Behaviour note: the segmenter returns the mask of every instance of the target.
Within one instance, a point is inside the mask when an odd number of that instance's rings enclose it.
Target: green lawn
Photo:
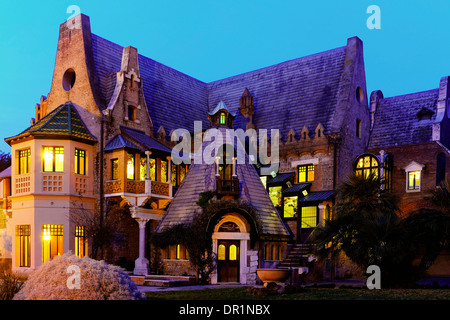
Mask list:
[[[302,293],[280,294],[261,296],[249,293],[245,287],[238,287],[236,288],[208,289],[176,291],[147,292],[146,295],[149,300],[257,300],[261,299],[264,300],[450,300],[450,289],[388,289],[374,290],[364,289],[318,288],[306,288]]]

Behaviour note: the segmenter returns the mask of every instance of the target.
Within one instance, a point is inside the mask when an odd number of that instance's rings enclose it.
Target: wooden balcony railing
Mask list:
[[[123,193],[144,194],[149,194],[165,196],[171,196],[171,184],[156,181],[146,180],[137,180],[139,181],[131,180],[127,180],[124,185],[123,180],[111,180],[105,182],[105,186],[104,190],[105,194]]]
[[[221,195],[228,195],[235,196],[239,195],[239,179],[235,178],[234,178],[230,180],[225,180],[218,178],[217,177],[216,182],[217,193]]]

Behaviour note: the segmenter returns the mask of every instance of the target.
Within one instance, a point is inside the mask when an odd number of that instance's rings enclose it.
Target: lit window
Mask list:
[[[21,174],[25,174],[30,173],[31,152],[30,150],[31,149],[27,149],[23,150],[20,150],[18,154],[19,159],[18,164],[18,173]]]
[[[63,225],[44,224],[42,227],[42,239],[43,243],[42,248],[43,248],[42,257],[42,263],[49,259],[51,259],[56,256],[63,254]]]
[[[221,244],[218,247],[218,260],[225,260],[225,256],[226,250],[225,245]]]
[[[238,253],[237,246],[233,244],[231,246],[230,244],[229,251],[229,260],[237,260],[237,255]]]
[[[3,212],[2,207],[0,204],[0,229],[5,229],[6,227],[7,217],[6,213]]]
[[[226,117],[225,113],[222,112],[220,115],[220,124],[225,124],[226,122]]]
[[[16,228],[16,267],[30,267],[31,255],[31,241],[30,243],[31,237],[31,225],[17,225]]]
[[[260,178],[264,186],[265,189],[267,186],[267,176],[261,176]]]
[[[160,181],[163,182],[167,182],[168,176],[168,163],[167,161],[161,160],[160,163],[161,163],[160,174]]]
[[[132,180],[136,179],[135,178],[135,161],[134,154],[130,154],[129,152],[127,162],[127,179]]]
[[[179,182],[181,183],[183,181],[186,174],[186,169],[185,165],[180,165],[179,170]]]
[[[88,243],[86,235],[86,227],[84,226],[76,226],[75,235],[75,255],[81,258],[82,257],[87,256],[88,252]]]
[[[119,178],[119,163],[118,159],[112,159],[111,162],[111,179],[114,180],[118,180]]]
[[[44,172],[63,172],[64,170],[64,147],[44,147],[43,156],[43,168]]]
[[[177,171],[178,166],[173,164],[172,162],[171,171],[171,181],[173,186],[176,187],[177,185],[177,173],[178,169]]]
[[[86,173],[86,151],[78,149],[75,149],[75,172],[76,174],[85,175]]]
[[[176,259],[181,259],[181,245],[179,244],[177,244],[176,249]]]
[[[300,183],[305,182],[309,182],[314,181],[314,165],[310,164],[308,165],[302,165],[298,167],[298,182]]]
[[[297,214],[297,196],[293,196],[291,197],[284,197],[284,218],[291,218],[296,216]]]
[[[420,190],[421,171],[417,170],[419,171],[412,171],[408,172],[408,190]]]
[[[281,206],[282,202],[282,198],[281,194],[282,188],[281,186],[277,186],[273,187],[269,187],[269,195],[275,207]]]
[[[359,176],[364,175],[365,179],[366,177],[367,179],[372,172],[376,177],[378,177],[379,167],[379,163],[376,157],[375,157],[371,155],[361,156],[357,161],[357,162],[355,170],[356,175]]]
[[[308,207],[302,207],[301,210],[301,228],[313,228],[317,226],[317,207],[315,206],[312,206]]]

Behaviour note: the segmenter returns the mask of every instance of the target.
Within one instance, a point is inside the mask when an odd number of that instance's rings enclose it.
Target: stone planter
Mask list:
[[[277,283],[278,284],[284,284],[285,282],[288,278],[290,274],[291,270],[287,269],[257,269],[257,274],[260,279],[264,284],[266,287],[268,283],[273,282]]]

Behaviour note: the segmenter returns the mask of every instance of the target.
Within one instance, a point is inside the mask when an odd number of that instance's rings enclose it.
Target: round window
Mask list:
[[[62,84],[65,91],[68,91],[72,89],[74,85],[76,80],[76,76],[75,71],[71,68],[67,70],[66,71],[63,76],[63,79]]]
[[[356,90],[356,101],[357,99],[358,103],[362,103],[364,99],[364,95],[363,90],[359,87],[357,87]]]

